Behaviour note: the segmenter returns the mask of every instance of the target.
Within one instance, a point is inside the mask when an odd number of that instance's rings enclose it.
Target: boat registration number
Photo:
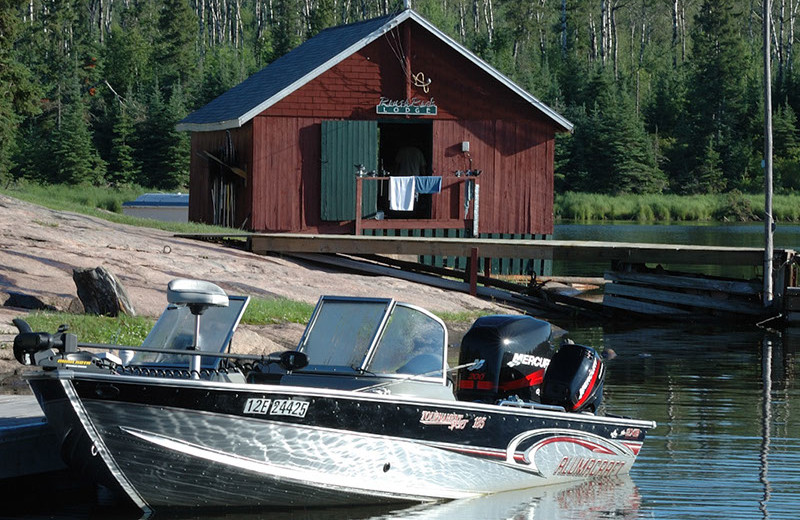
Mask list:
[[[298,417],[305,417],[308,410],[309,402],[289,399],[277,399],[273,400],[264,398],[249,398],[246,402],[244,408],[243,413],[248,414],[263,414]]]

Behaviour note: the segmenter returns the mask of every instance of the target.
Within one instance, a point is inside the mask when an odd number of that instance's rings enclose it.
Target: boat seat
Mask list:
[[[204,310],[210,307],[227,307],[229,303],[227,295],[221,288],[214,284],[206,281],[186,279],[176,279],[169,282],[167,294],[167,299],[169,303],[181,305],[186,305],[192,310],[193,314],[202,314]]]

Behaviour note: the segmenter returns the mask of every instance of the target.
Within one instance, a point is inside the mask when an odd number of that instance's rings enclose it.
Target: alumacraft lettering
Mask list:
[[[559,465],[554,472],[555,475],[590,477],[611,476],[618,475],[622,470],[626,463],[623,461],[615,461],[611,460],[582,457],[574,457],[564,456]]]
[[[443,425],[448,426],[448,429],[453,430],[455,429],[460,430],[464,429],[469,420],[462,414],[450,413],[444,413],[436,411],[422,411],[420,422],[421,424],[432,425]]]

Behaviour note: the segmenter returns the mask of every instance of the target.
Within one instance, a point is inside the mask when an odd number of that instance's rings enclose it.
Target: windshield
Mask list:
[[[391,314],[377,347],[367,368],[371,373],[404,374],[435,377],[441,377],[444,363],[444,348],[446,344],[446,329],[438,319],[416,308],[401,304],[397,304]]]
[[[385,299],[334,298],[326,296],[321,298],[298,348],[309,356],[309,371],[340,372],[366,371],[373,374],[410,375],[443,378],[447,333],[444,324],[436,317],[419,308]]]
[[[360,369],[364,360],[383,321],[384,316],[391,302],[387,299],[343,299],[323,297],[320,301],[298,349],[308,354],[310,370],[322,366],[328,369],[335,368],[355,370]]]
[[[234,332],[249,301],[249,297],[237,296],[230,296],[228,307],[208,307],[200,317],[200,333],[198,339],[199,350],[215,352],[223,352],[228,348]],[[192,346],[195,328],[195,318],[187,306],[170,304],[140,346],[149,348],[184,350]],[[146,364],[155,364],[173,366],[188,366],[189,356],[182,355],[136,352],[129,364],[139,365]],[[220,358],[202,357],[201,368],[216,368]]]

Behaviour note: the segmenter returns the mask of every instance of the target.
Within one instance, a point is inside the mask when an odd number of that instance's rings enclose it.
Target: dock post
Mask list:
[[[470,251],[470,260],[468,268],[469,270],[469,294],[472,296],[477,296],[477,282],[478,260],[478,247],[472,247]]]
[[[354,234],[359,237],[362,233],[362,204],[363,178],[357,175],[356,179],[356,183],[355,224]]]

